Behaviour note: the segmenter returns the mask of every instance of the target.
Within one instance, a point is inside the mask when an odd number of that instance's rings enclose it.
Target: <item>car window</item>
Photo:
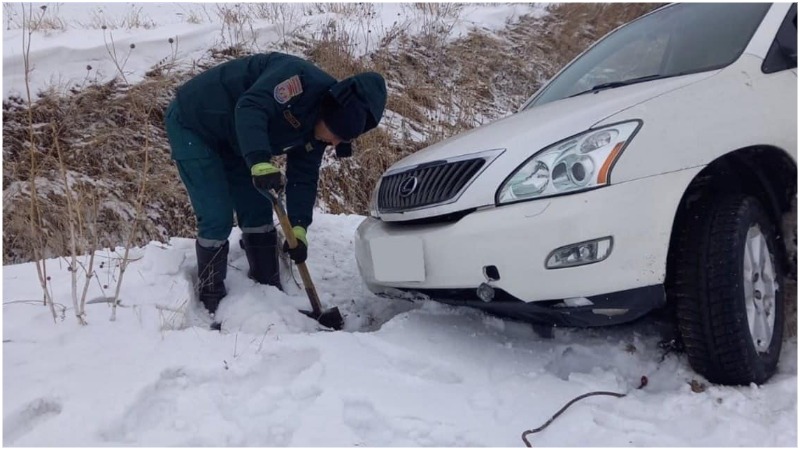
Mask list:
[[[685,3],[670,5],[633,22],[610,34],[573,62],[554,79],[527,105],[526,109],[581,93],[595,86],[626,81],[646,77],[643,81],[722,68],[736,60],[746,47],[769,8],[770,4],[716,3]]]
[[[762,71],[765,73],[772,73],[793,68],[796,68],[797,44],[797,5],[793,4],[783,21],[781,25],[762,65]]]

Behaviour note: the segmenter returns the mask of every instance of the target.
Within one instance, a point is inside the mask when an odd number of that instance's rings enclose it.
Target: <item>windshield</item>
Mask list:
[[[744,49],[769,8],[769,4],[720,4],[675,4],[644,17],[617,30],[598,43],[558,75],[525,109],[597,89],[612,88],[661,78],[718,69],[727,66],[736,60]]]

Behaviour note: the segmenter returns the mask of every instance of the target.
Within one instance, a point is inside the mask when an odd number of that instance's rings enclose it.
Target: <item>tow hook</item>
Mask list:
[[[476,291],[477,296],[483,301],[487,303],[491,302],[495,296],[494,288],[490,285],[485,282],[480,284]]]

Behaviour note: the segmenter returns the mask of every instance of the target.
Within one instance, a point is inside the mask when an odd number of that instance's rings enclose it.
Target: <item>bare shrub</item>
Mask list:
[[[143,214],[145,202],[147,200],[151,166],[150,156],[152,148],[151,134],[145,133],[143,137],[144,141],[141,149],[144,160],[141,167],[140,176],[134,206],[135,207],[133,220],[128,230],[124,251],[119,267],[119,276],[112,301],[111,321],[116,320],[116,309],[119,302],[119,297],[124,276],[127,268],[130,263],[130,251],[136,239],[143,222],[146,218]],[[132,96],[132,106],[143,121],[143,128],[148,128],[149,118],[155,108],[156,103],[151,102],[140,96]]]
[[[107,29],[111,30],[122,29],[150,29],[155,28],[156,24],[152,18],[143,13],[143,7],[138,7],[132,4],[127,13],[120,17],[107,16],[101,8],[97,8],[93,10],[88,21],[77,20],[78,25],[83,28],[94,29]]]
[[[216,46],[229,48],[238,56],[246,54],[247,50],[255,46],[256,38],[249,9],[245,5],[236,3],[237,4],[217,4],[215,13],[222,24],[220,31],[220,39]]]
[[[257,3],[248,5],[249,12],[255,17],[259,19],[268,20],[276,26],[281,40],[281,48],[286,49],[289,47],[290,39],[296,37],[300,33],[306,30],[310,25],[310,20],[306,18],[304,9],[299,4],[281,3]]]
[[[104,44],[108,54],[114,65],[119,75],[123,79],[126,84],[128,84],[124,69],[131,54],[135,48],[135,44],[132,43],[128,45],[127,52],[122,53],[118,53],[118,50],[113,38],[113,32],[107,30],[103,27],[103,34]],[[108,32],[108,38],[106,37]]]
[[[348,17],[358,14],[363,5],[356,3],[322,3],[317,5],[319,13],[327,13],[338,14],[343,16]]]
[[[59,15],[59,4],[43,5],[39,6],[36,14],[33,13],[31,4],[15,3],[3,3],[3,14],[6,25],[6,30],[17,29],[22,29],[28,32],[38,32],[46,35],[56,31],[63,31],[67,29],[67,24]]]
[[[199,24],[203,23],[203,20],[199,13],[198,13],[194,10],[190,10],[186,13],[185,18],[186,22],[192,24]]]
[[[156,26],[155,22],[148,16],[142,12],[142,7],[131,6],[131,8],[128,12],[122,19],[121,28],[130,29],[151,29]]]
[[[321,30],[311,32],[311,41],[335,41],[351,55],[362,55],[370,53],[380,46],[387,34],[391,34],[393,39],[400,33],[403,27],[408,28],[407,22],[401,24],[397,22],[387,29],[383,24],[378,21],[378,12],[374,3],[355,3],[349,4],[332,3],[318,5],[318,12],[331,15],[326,24]]]
[[[325,36],[308,49],[306,55],[324,70],[336,78],[341,79],[354,75],[360,71],[364,70],[364,65],[354,58],[346,41],[329,38]]]
[[[42,32],[46,34],[55,31],[64,31],[67,27],[65,22],[58,15],[58,5],[48,9],[47,5],[43,5],[39,8],[45,12],[41,18],[42,19],[36,19],[27,25],[33,32]]]
[[[23,26],[23,37],[22,41],[25,75],[26,103],[28,111],[24,118],[20,120],[23,135],[27,138],[27,147],[29,156],[30,168],[28,172],[29,180],[29,186],[31,194],[28,202],[29,210],[28,221],[22,221],[23,230],[31,240],[31,255],[36,265],[37,273],[43,293],[44,304],[49,307],[54,321],[58,321],[52,296],[48,289],[48,283],[50,278],[47,274],[47,267],[44,254],[46,247],[43,241],[44,224],[41,215],[40,206],[36,192],[36,181],[38,174],[38,158],[35,138],[34,117],[30,110],[33,105],[30,90],[30,48],[32,35],[36,27],[43,20],[46,8],[41,8],[41,12],[34,17],[32,6],[28,5],[28,13],[26,17],[24,5],[22,10]]]
[[[16,10],[16,5],[9,3],[3,2],[3,15],[6,24],[5,29],[8,31],[14,28],[18,27],[18,14]]]
[[[464,6],[458,3],[412,3],[410,4],[403,4],[404,8],[411,8],[409,14],[414,18],[414,22],[419,26],[420,30],[422,43],[426,46],[435,49],[442,48],[446,43],[459,19]]]
[[[178,64],[178,37],[168,38],[167,42],[170,46],[170,50],[169,54],[160,60],[149,70],[145,72],[145,77],[166,77],[170,75],[173,70],[175,70]]]

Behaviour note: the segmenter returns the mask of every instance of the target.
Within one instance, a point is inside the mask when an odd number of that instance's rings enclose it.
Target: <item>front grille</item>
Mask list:
[[[378,195],[378,207],[381,212],[394,212],[403,211],[440,203],[450,200],[457,195],[485,164],[485,159],[481,158],[451,162],[444,161],[424,164],[410,170],[384,177],[381,183]]]

